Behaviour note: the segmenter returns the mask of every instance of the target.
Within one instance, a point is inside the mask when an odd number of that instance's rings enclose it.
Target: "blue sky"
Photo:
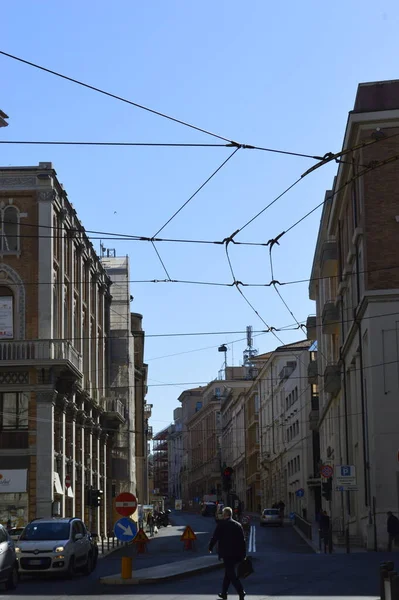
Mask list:
[[[397,1],[343,0],[327,4],[314,1],[277,3],[267,2],[156,0],[146,3],[126,0],[58,3],[16,0],[3,11],[1,49],[243,143],[319,155],[340,149],[347,117],[359,82],[397,78],[399,7]],[[86,229],[151,236],[232,151],[226,148],[99,148],[19,146],[0,146],[0,165],[32,165],[51,160]],[[2,87],[0,108],[10,116],[8,129],[0,131],[2,140],[51,140],[173,142],[213,142],[210,137],[0,56]],[[230,235],[313,164],[313,160],[241,149],[227,165],[161,233],[168,238],[222,239]],[[250,324],[257,330],[265,327],[234,289],[173,284],[132,284],[132,310],[142,313],[147,334],[202,331],[240,331]],[[154,404],[153,425],[156,431],[168,424],[183,387],[157,384],[207,381],[216,377],[223,359],[216,346],[245,336],[216,335],[199,337],[149,338],[146,342],[146,358],[149,364],[149,401]],[[336,170],[330,164],[305,179],[236,238],[247,241],[266,241],[280,233],[322,200]],[[230,282],[231,277],[222,246],[159,244],[158,248],[172,279]],[[309,278],[320,214],[319,210],[281,240],[274,252],[276,280],[285,281]],[[104,241],[105,245],[131,257],[131,279],[164,279],[164,273],[150,243]],[[264,248],[239,246],[230,250],[238,281],[263,283],[271,279],[267,252]],[[249,288],[244,291],[265,320],[276,327],[293,324],[293,320],[272,288]],[[297,319],[302,321],[314,311],[306,283],[283,287],[281,291]],[[268,333],[255,339],[260,353],[270,350],[280,343]],[[302,337],[297,331],[278,334],[286,344]],[[234,343],[234,364],[241,360],[245,342]],[[233,357],[229,346],[229,364]]]

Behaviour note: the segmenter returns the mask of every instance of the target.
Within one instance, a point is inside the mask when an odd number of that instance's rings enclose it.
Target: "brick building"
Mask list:
[[[110,288],[111,282],[50,162],[33,167],[0,168],[0,490],[0,521],[22,524],[35,517],[57,515],[82,517],[91,529],[103,534],[109,530],[113,489],[117,482],[111,478],[111,451],[120,427],[128,417],[126,405],[123,398],[109,392],[107,367],[109,320],[111,297]],[[100,508],[89,508],[86,503],[89,488],[104,491]]]
[[[399,81],[359,84],[354,108],[349,114],[342,150],[354,148],[339,165],[332,191],[326,193],[313,264],[310,296],[316,303],[316,315],[308,318],[308,335],[318,341],[318,368],[320,388],[320,415],[319,424],[322,461],[335,465],[350,465],[356,467],[356,490],[344,493],[333,488],[331,502],[324,501],[324,506],[331,510],[335,540],[339,542],[348,527],[351,538],[372,548],[383,548],[386,543],[386,512],[390,510],[397,514],[399,510],[399,475],[397,433],[399,428],[398,329],[399,299],[398,195],[399,183]]]

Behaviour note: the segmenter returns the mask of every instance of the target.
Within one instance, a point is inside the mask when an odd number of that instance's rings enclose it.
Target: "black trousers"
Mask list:
[[[222,592],[223,594],[227,594],[230,583],[234,586],[239,596],[242,596],[244,592],[243,587],[240,581],[237,576],[236,570],[236,566],[239,564],[240,560],[236,558],[224,558],[225,573],[223,581]]]

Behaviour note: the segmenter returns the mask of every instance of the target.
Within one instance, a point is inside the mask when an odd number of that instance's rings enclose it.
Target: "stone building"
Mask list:
[[[359,84],[353,110],[349,113],[342,150],[353,149],[339,165],[332,189],[326,194],[316,247],[309,290],[310,296],[316,303],[316,315],[308,318],[308,335],[317,340],[320,393],[320,413],[319,424],[322,460],[336,466],[347,465],[353,468],[356,482],[353,491],[336,491],[334,484],[331,501],[325,500],[324,506],[331,510],[335,540],[339,541],[348,527],[352,539],[371,548],[386,546],[386,511],[399,512],[399,474],[397,432],[399,428],[398,329],[399,296],[398,201],[399,175],[397,159],[399,152],[399,80]]]
[[[22,524],[35,517],[48,517],[52,515],[81,516],[92,530],[102,534],[109,530],[113,489],[119,484],[112,476],[112,450],[117,438],[119,429],[129,417],[123,398],[110,393],[107,366],[110,320],[111,282],[50,162],[31,167],[9,167],[0,169],[0,472],[1,476],[0,503],[0,521]],[[99,508],[88,507],[88,493],[90,489],[103,491]]]
[[[182,472],[183,447],[182,426],[182,407],[179,407],[174,410],[173,417],[173,422],[170,426],[168,432],[168,494],[173,506],[173,500],[182,498],[181,476]]]

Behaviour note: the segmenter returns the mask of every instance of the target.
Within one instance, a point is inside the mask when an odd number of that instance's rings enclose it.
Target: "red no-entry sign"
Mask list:
[[[71,487],[71,477],[68,473],[68,475],[66,475],[65,480],[65,486],[67,489]]]
[[[115,509],[118,514],[125,516],[130,516],[136,511],[137,507],[137,501],[136,497],[132,494],[128,492],[123,492],[116,497],[115,502]]]

